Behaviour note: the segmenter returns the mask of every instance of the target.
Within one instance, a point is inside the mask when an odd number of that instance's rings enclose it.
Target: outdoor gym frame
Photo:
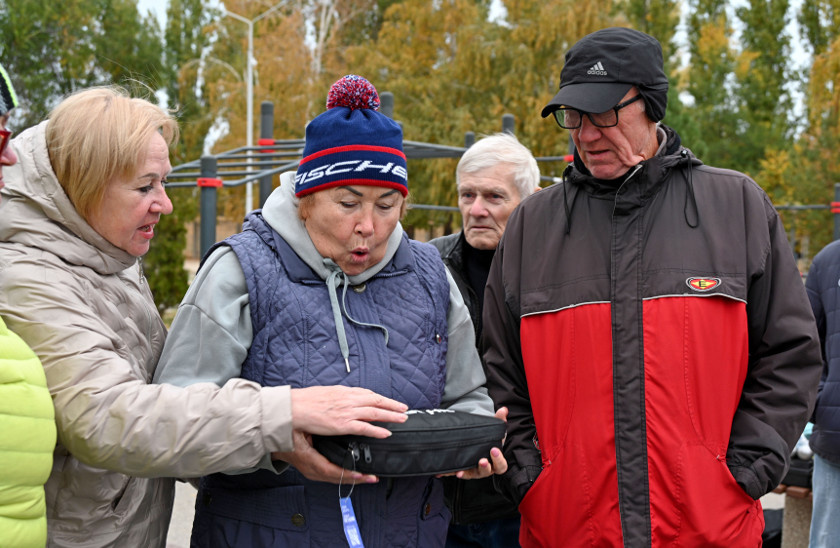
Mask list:
[[[260,136],[256,146],[238,148],[215,155],[206,155],[197,160],[176,166],[167,177],[167,188],[199,186],[200,190],[200,207],[199,250],[201,258],[216,241],[217,189],[221,187],[236,187],[252,182],[258,182],[260,208],[273,190],[272,180],[275,175],[288,171],[296,170],[302,155],[305,139],[277,140],[273,139],[274,106],[272,102],[261,102],[260,123]],[[475,141],[475,133],[466,132],[464,147],[450,146],[404,140],[403,147],[406,159],[459,158]],[[393,118],[394,96],[389,92],[383,92],[380,96],[382,113]],[[458,211],[458,207],[420,204],[411,204],[409,208],[449,211]],[[510,113],[502,116],[502,130],[514,134],[514,117]],[[567,162],[571,160],[570,155],[565,156],[537,157],[538,162],[554,161]],[[558,180],[553,177],[543,175],[541,179],[552,183]]]
[[[197,160],[176,166],[168,176],[168,188],[198,186],[200,190],[200,207],[199,250],[201,258],[216,241],[217,202],[217,189],[221,187],[235,187],[257,181],[259,186],[259,203],[261,208],[273,189],[272,179],[277,174],[296,169],[301,158],[305,139],[277,140],[273,139],[274,107],[272,102],[261,102],[260,125],[260,135],[257,146],[245,146],[215,155],[206,155]],[[475,133],[466,132],[463,147],[450,146],[404,140],[403,145],[407,159],[458,158],[475,142]],[[806,205],[777,205],[776,210],[799,210],[828,209],[833,214],[833,239],[840,239],[840,182],[834,186],[834,200],[828,204]],[[394,97],[391,92],[383,92],[380,96],[382,113],[393,118]],[[458,212],[458,207],[422,204],[411,204],[409,208]],[[561,156],[536,157],[537,162],[571,162],[572,156],[568,154]],[[514,134],[514,116],[506,113],[502,118],[502,130]],[[543,175],[540,179],[551,184],[559,182],[559,178]]]

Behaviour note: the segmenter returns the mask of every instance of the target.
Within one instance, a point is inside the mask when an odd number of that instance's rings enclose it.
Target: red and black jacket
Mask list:
[[[498,486],[520,505],[523,546],[758,546],[764,522],[758,498],[773,489],[785,475],[791,450],[810,415],[821,370],[820,347],[813,316],[781,222],[766,193],[743,173],[705,166],[681,145],[674,130],[660,125],[667,139],[664,152],[637,166],[621,181],[600,181],[591,177],[577,160],[561,182],[524,200],[509,220],[492,267],[485,296],[483,346],[491,398],[510,409],[505,453],[510,467]]]

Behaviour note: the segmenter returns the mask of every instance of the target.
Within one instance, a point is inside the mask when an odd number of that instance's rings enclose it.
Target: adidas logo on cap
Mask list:
[[[588,68],[587,74],[592,75],[607,76],[607,72],[604,68],[601,62],[599,61],[589,69]]]

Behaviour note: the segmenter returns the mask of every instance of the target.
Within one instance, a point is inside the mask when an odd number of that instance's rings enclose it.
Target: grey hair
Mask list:
[[[521,144],[513,134],[504,132],[487,136],[474,143],[462,156],[456,168],[456,182],[459,188],[462,174],[474,173],[503,164],[514,166],[514,183],[518,189],[522,199],[533,193],[540,182],[540,173],[536,160],[528,148]]]

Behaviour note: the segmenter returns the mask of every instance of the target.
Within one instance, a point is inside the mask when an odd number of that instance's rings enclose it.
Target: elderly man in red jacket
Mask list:
[[[766,193],[745,174],[704,165],[681,142],[678,133],[660,122],[665,113],[668,86],[660,44],[652,36],[627,28],[606,28],[584,37],[567,52],[557,94],[542,111],[570,133],[577,151],[561,182],[523,201],[509,220],[489,274],[483,313],[483,345],[490,393],[496,404],[509,407],[509,429],[504,451],[510,467],[499,483],[506,494],[518,503],[522,518],[520,541],[523,546],[726,546],[759,546],[764,525],[760,497],[775,488],[787,470],[790,452],[812,411],[822,364],[815,322],[781,222]]]

